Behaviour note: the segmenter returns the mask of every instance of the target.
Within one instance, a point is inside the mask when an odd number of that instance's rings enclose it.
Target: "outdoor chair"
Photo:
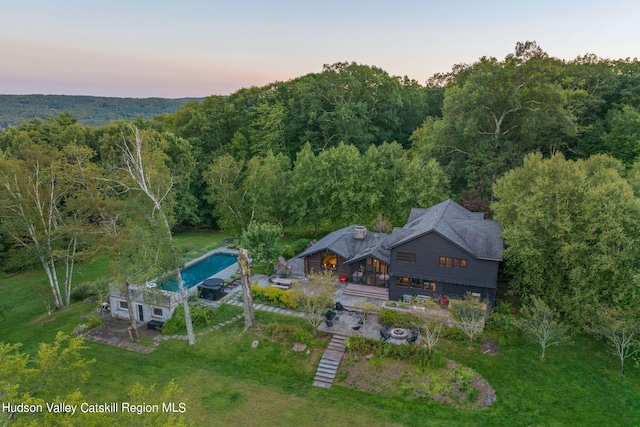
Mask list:
[[[383,341],[387,341],[391,336],[389,332],[388,331],[384,329],[380,329],[380,334],[381,338]]]
[[[330,310],[328,310],[325,315],[326,319],[330,321],[334,319],[336,317],[336,313],[334,311]]]
[[[333,326],[333,322],[331,320],[327,319],[326,321],[325,319],[325,322],[327,326],[327,327],[332,328]]]
[[[407,335],[406,341],[410,344],[416,341],[417,341],[418,335],[417,333],[413,332],[408,336]]]
[[[339,301],[335,303],[335,310],[338,311],[346,311],[345,307],[339,302]]]

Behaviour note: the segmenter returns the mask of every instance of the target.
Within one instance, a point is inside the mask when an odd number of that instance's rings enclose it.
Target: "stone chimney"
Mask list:
[[[356,225],[354,229],[354,239],[362,240],[366,238],[367,232],[366,226]]]

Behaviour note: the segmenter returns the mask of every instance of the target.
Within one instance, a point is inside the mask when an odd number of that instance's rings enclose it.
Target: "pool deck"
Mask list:
[[[222,248],[217,248],[206,253],[196,258],[192,259],[188,261],[183,265],[182,269],[186,268],[203,260],[215,254],[226,254],[236,256],[238,256],[239,252],[238,250],[232,249],[225,247],[220,247]]]

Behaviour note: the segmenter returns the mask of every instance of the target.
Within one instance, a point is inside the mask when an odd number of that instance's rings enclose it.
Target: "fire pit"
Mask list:
[[[394,328],[389,331],[390,333],[391,338],[399,340],[404,340],[409,336],[409,332],[407,329],[399,328]]]

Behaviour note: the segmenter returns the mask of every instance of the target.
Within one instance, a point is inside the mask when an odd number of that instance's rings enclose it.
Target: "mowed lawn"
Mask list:
[[[244,331],[241,320],[202,336],[194,347],[188,347],[184,341],[164,341],[151,353],[146,355],[87,341],[86,359],[95,359],[90,380],[77,386],[89,402],[124,401],[135,382],[150,388],[154,383],[158,394],[172,378],[184,392],[180,398],[186,405],[185,419],[197,426],[328,426],[452,426],[629,426],[640,425],[640,374],[632,359],[628,360],[626,377],[619,375],[617,359],[607,351],[606,343],[587,337],[576,337],[572,345],[550,349],[547,361],[539,362],[539,348],[519,339],[497,355],[482,355],[478,347],[470,348],[463,342],[442,340],[438,347],[449,357],[476,370],[493,386],[497,394],[497,401],[493,407],[478,411],[458,410],[426,401],[382,397],[336,386],[328,390],[310,386],[323,349],[321,340],[307,352],[293,353],[291,340],[269,340],[265,333],[269,324],[286,323],[307,329],[304,320],[257,311],[258,331]],[[70,333],[80,321],[80,317],[94,309],[93,305],[78,303],[47,316],[42,298],[49,291],[45,276],[41,271],[28,271],[0,278],[0,305],[5,306],[4,317],[0,319],[0,340],[12,343],[23,342],[22,351],[34,353],[40,342],[52,342],[58,330]],[[178,243],[189,252],[208,249],[227,236],[190,233],[178,236]],[[110,264],[108,257],[99,257],[92,263],[79,266],[75,282],[92,281],[109,274]],[[215,320],[221,322],[241,313],[240,308],[225,306],[218,310]],[[256,338],[261,343],[253,350],[251,344]]]

